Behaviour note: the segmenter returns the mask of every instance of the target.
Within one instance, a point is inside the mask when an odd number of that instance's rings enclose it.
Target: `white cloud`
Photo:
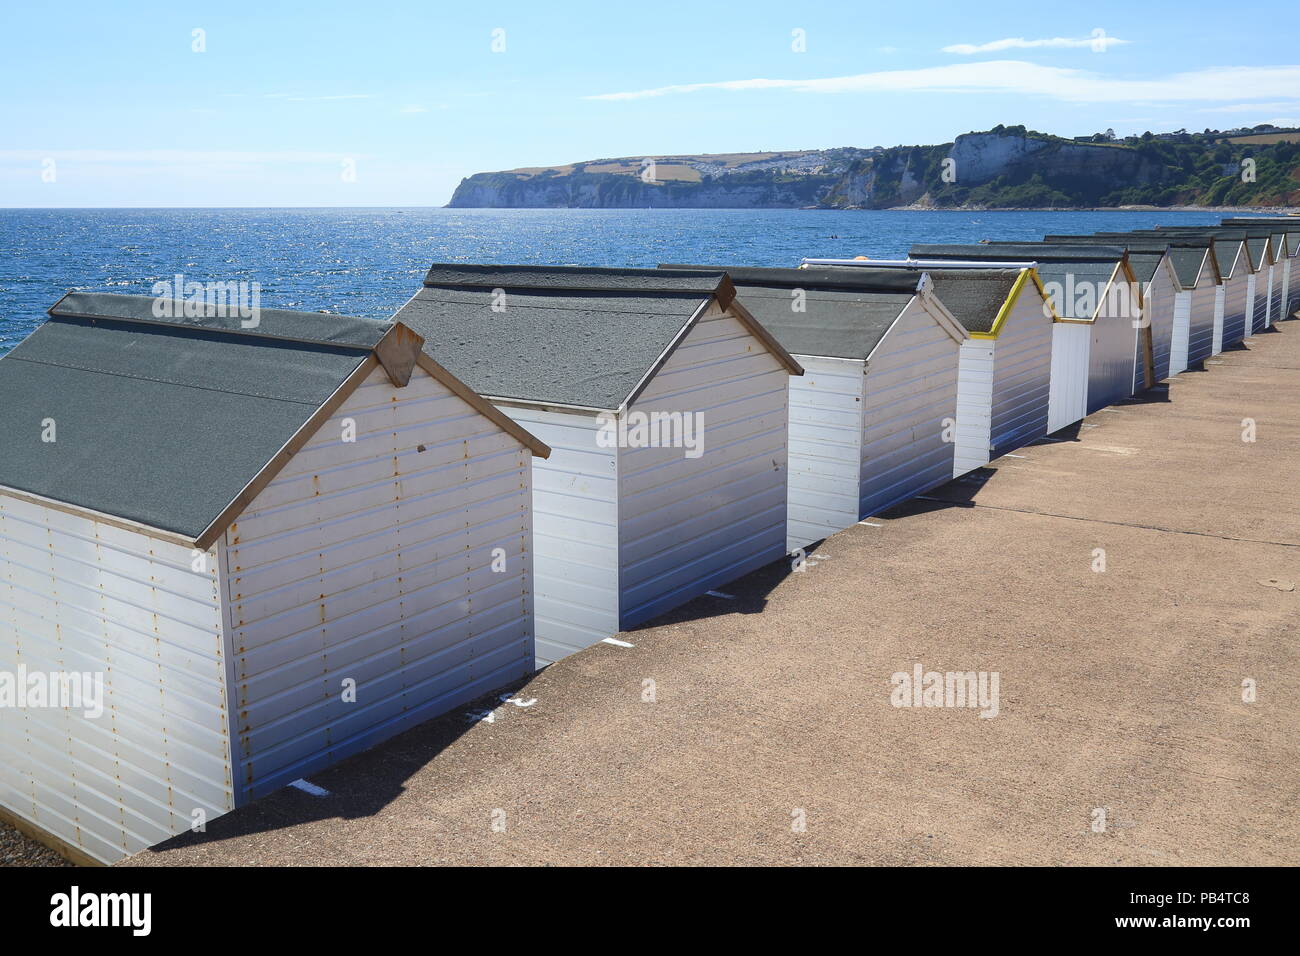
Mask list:
[[[979,44],[955,44],[942,48],[942,52],[955,54],[968,55],[983,53],[1000,52],[1013,49],[1035,49],[1039,48],[1068,49],[1089,48],[1096,52],[1104,52],[1114,46],[1122,45],[1132,42],[1105,35],[1103,31],[1096,31],[1092,36],[1080,38],[1064,38],[1060,37],[1039,39],[1007,38]]]
[[[428,108],[420,105],[408,105],[402,107],[398,112],[405,114],[414,114],[428,112]]]
[[[1152,103],[1221,102],[1259,98],[1264,90],[1276,98],[1279,90],[1300,89],[1300,66],[1218,67],[1145,79],[1118,78],[1094,72],[1013,60],[993,60],[908,70],[883,71],[818,79],[753,79],[682,84],[635,91],[600,94],[584,97],[591,100],[618,101],[710,91],[778,90],[805,93],[923,93],[1036,95],[1076,103]]]

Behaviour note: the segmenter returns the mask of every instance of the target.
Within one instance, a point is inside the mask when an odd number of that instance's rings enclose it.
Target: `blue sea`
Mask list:
[[[750,210],[473,210],[430,208],[290,208],[280,209],[0,209],[0,355],[15,345],[43,320],[45,311],[68,290],[95,290],[148,294],[155,282],[183,274],[186,281],[259,282],[262,306],[387,318],[413,294],[429,264],[435,261],[652,267],[664,261],[794,267],[804,257],[904,257],[912,243],[1040,239],[1044,234],[1123,230],[1166,224],[1218,223],[1218,213],[1154,211],[1057,212],[1037,211],[973,212]]]

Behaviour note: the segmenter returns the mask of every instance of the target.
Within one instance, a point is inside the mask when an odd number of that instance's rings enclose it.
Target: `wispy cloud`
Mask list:
[[[408,105],[402,107],[398,112],[405,114],[415,114],[428,112],[428,107],[420,105]]]
[[[634,91],[598,94],[584,97],[591,100],[618,101],[710,91],[740,92],[777,90],[804,93],[924,93],[1037,95],[1070,102],[1181,103],[1200,101],[1216,103],[1257,99],[1265,89],[1276,99],[1279,90],[1300,89],[1300,66],[1219,67],[1144,79],[1118,78],[1094,72],[1013,60],[994,60],[908,70],[881,71],[845,76],[809,79],[750,79],[673,85]]]
[[[1114,46],[1123,45],[1132,42],[1098,33],[1091,36],[1079,38],[1053,38],[1029,39],[1018,37],[1001,39],[980,44],[955,44],[941,48],[943,53],[967,55],[998,52],[1015,49],[1077,49],[1088,48],[1098,52],[1103,52]]]

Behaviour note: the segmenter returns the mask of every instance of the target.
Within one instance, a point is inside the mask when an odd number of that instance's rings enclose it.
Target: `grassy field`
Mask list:
[[[1300,142],[1300,131],[1283,133],[1265,133],[1229,138],[1229,142],[1237,144],[1270,145],[1281,143],[1295,143]]]
[[[689,163],[708,163],[733,168],[750,163],[779,158],[795,159],[816,151],[810,150],[799,151],[705,154],[686,154],[643,157],[618,157],[583,164],[575,163],[546,167],[525,167],[509,170],[507,172],[531,177],[547,172],[563,175],[572,174],[579,165],[591,173],[610,173],[626,175],[640,175],[644,159],[652,159],[656,164],[656,177],[660,180],[700,182],[700,174]]]

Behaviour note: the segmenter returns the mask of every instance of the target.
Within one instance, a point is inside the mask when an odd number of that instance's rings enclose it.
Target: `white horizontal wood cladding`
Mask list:
[[[1277,321],[1284,321],[1290,318],[1296,304],[1295,291],[1292,287],[1293,259],[1289,257],[1281,262],[1278,290],[1278,306],[1276,314]]]
[[[1225,294],[1222,347],[1225,348],[1242,340],[1244,336],[1244,325],[1247,315],[1253,314],[1255,278],[1253,274],[1234,275],[1225,284]]]
[[[1046,434],[1049,409],[1053,324],[1031,282],[1026,282],[994,341],[994,359],[989,447],[991,456],[995,457],[1024,446]]]
[[[552,448],[550,459],[534,461],[537,659],[540,665],[558,660],[785,555],[788,421],[787,370],[739,320],[713,305],[685,335],[620,419],[592,412],[551,410],[500,403],[500,408]],[[698,458],[682,447],[621,447],[609,429],[616,420],[634,427],[637,415],[657,412],[689,416],[702,424]]]
[[[1054,432],[1083,419],[1088,412],[1089,359],[1093,330],[1091,324],[1071,322],[1055,322],[1052,329],[1052,360],[1049,398],[1048,433]]]
[[[689,331],[628,411],[628,415],[663,413],[699,416],[701,448],[698,458],[682,447],[621,447],[618,466],[619,508],[620,627],[627,629],[784,556],[786,547],[789,372],[738,319],[714,306]]]
[[[951,480],[953,475],[955,448],[950,429],[956,417],[959,359],[959,345],[919,300],[913,299],[869,356],[864,387],[863,434],[859,515],[869,516]]]
[[[553,449],[549,459],[533,459],[534,566],[537,660],[539,664],[551,663],[618,632],[618,460],[616,447],[602,447],[598,441],[599,423],[595,414],[551,411],[503,404],[499,408]]]
[[[1261,272],[1257,278],[1258,291],[1254,319],[1253,332],[1258,332],[1268,329],[1272,323],[1274,303],[1276,277],[1275,273],[1276,267],[1270,264],[1265,271]]]
[[[216,559],[212,554],[196,556],[180,545],[0,494],[0,672],[90,673],[102,678],[104,713],[95,719],[82,711],[38,706],[0,711],[0,805],[99,861],[112,862],[184,831],[194,823],[196,809],[208,820],[234,807]]]
[[[1166,257],[1159,264],[1153,277],[1144,290],[1143,299],[1143,315],[1151,330],[1152,348],[1155,382],[1145,383],[1145,362],[1143,356],[1141,336],[1138,337],[1135,359],[1135,392],[1168,378],[1172,346],[1172,340],[1177,289]]]
[[[1188,355],[1191,311],[1193,290],[1181,290],[1176,293],[1174,308],[1172,334],[1170,348],[1169,375],[1179,374],[1188,368]]]
[[[531,568],[531,457],[523,445],[418,368],[407,387],[396,390],[377,369],[319,430],[227,531],[225,553],[233,659],[231,696],[237,746],[237,786],[240,799],[255,798],[533,671]],[[355,682],[355,702],[344,697],[345,681]],[[344,440],[351,425],[356,440]]]
[[[1224,343],[1224,328],[1227,311],[1227,298],[1228,286],[1226,282],[1217,286],[1215,290],[1213,325],[1212,354],[1216,355],[1222,352]]]
[[[1117,270],[1111,291],[1104,295],[1093,322],[1089,358],[1088,413],[1131,397],[1134,388],[1137,333],[1133,303],[1137,301],[1134,294],[1122,292],[1123,273]]]
[[[970,338],[960,345],[953,477],[963,475],[988,463],[990,459],[993,403],[995,344],[993,340]]]
[[[1187,352],[1189,367],[1202,361],[1217,352],[1214,344],[1217,311],[1221,286],[1216,281],[1211,259],[1207,253],[1191,295]]]
[[[805,375],[789,377],[790,408],[789,441],[789,472],[787,550],[805,547],[854,524],[858,519],[863,403],[864,361],[801,355],[795,357],[805,369]]]

